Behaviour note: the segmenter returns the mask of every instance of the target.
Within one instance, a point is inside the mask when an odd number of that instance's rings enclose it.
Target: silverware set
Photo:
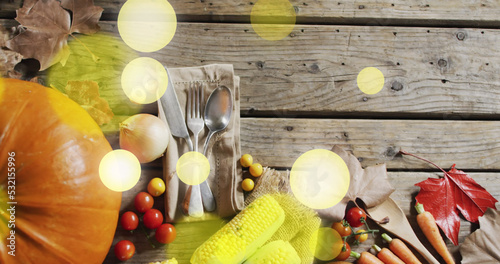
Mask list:
[[[224,130],[229,123],[232,111],[232,97],[231,92],[226,86],[219,86],[212,92],[207,101],[204,108],[204,91],[202,83],[196,82],[191,84],[188,93],[186,107],[186,123],[185,121],[167,68],[168,80],[168,84],[167,91],[160,99],[171,133],[173,136],[185,139],[188,145],[189,151],[198,151],[198,137],[205,125],[209,128],[209,133],[204,144],[203,153],[206,156],[209,141],[214,133]],[[185,214],[195,217],[201,217],[205,211],[214,211],[216,206],[213,194],[207,182],[207,180],[198,185],[190,185],[187,190],[182,205],[182,209]],[[191,140],[188,130],[188,127],[194,138],[194,146]]]
[[[187,126],[194,136],[194,151],[198,151],[198,139],[199,133],[203,130],[205,123],[204,119],[202,116],[202,106],[204,103],[204,91],[201,83],[192,83],[190,88],[188,91],[186,114],[186,120]],[[205,206],[205,211],[213,211],[215,208],[215,200],[206,180],[201,184],[203,184],[206,189],[204,193],[205,199],[202,199],[200,185],[193,185],[189,186],[184,199],[183,204],[184,213],[191,216],[198,217],[203,215],[203,211],[202,202]]]

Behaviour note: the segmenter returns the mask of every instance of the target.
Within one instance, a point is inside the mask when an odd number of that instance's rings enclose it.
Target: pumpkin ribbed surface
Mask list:
[[[11,79],[0,79],[0,121],[0,263],[102,263],[111,245],[118,220],[121,198],[121,193],[111,191],[102,184],[98,171],[100,160],[111,148],[98,126],[83,108],[57,91],[34,83]],[[13,201],[8,194],[13,182],[9,182],[8,174],[11,167],[15,167],[15,196]],[[11,250],[8,246],[11,240],[6,240],[15,230],[15,256],[8,255]],[[15,227],[9,226],[12,216],[11,206],[15,206]],[[15,153],[15,166],[8,166],[9,154]],[[18,204],[7,204],[14,201]]]

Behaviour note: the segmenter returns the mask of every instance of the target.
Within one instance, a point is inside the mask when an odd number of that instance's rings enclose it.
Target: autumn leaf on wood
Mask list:
[[[61,6],[66,9],[71,10],[73,14],[73,18],[70,30],[72,33],[76,33],[91,34],[96,33],[100,28],[98,22],[100,18],[103,11],[102,7],[94,6],[93,0],[61,0]]]
[[[23,57],[22,55],[14,51],[8,49],[4,47],[6,42],[9,38],[9,31],[0,25],[0,77],[5,77],[3,78],[9,77],[13,74],[15,65],[21,61]]]
[[[347,193],[340,203],[332,207],[326,209],[318,210],[319,215],[324,219],[335,221],[339,221],[344,218],[345,210],[349,201],[354,201],[358,198],[362,200],[368,209],[381,203],[387,199],[394,190],[387,178],[386,164],[382,164],[368,167],[363,169],[357,158],[353,154],[348,153],[338,146],[334,146],[332,150],[342,158],[348,167],[350,174],[350,184]]]
[[[421,188],[416,198],[417,202],[423,204],[427,211],[429,211],[434,217],[438,226],[442,229],[446,236],[456,245],[458,245],[458,237],[460,226],[460,222],[459,211],[469,222],[478,223],[478,218],[484,214],[488,208],[494,208],[497,201],[494,197],[468,175],[462,171],[455,168],[454,164],[448,173],[433,163],[409,153],[402,151],[400,153],[406,155],[411,155],[430,163],[443,171],[445,177],[439,178],[430,178],[415,185]]]
[[[92,34],[99,30],[98,22],[103,9],[93,5],[93,0],[64,0],[62,3],[56,0],[31,0],[25,2],[22,8],[18,9],[16,20],[27,30],[12,39],[7,41],[7,47],[20,53],[26,58],[34,58],[40,61],[42,71],[54,64],[60,62],[64,65],[70,53],[69,48],[67,44],[68,36],[74,33]],[[70,10],[73,14],[73,19],[71,19],[70,13],[63,8]]]
[[[21,61],[23,57],[22,56],[22,55],[14,51],[9,50],[4,48],[0,49],[0,77],[8,78],[12,78],[12,77],[16,78],[13,74],[15,73],[14,69],[15,65]]]
[[[96,81],[68,81],[66,86],[65,91],[68,97],[83,107],[96,122],[99,126],[109,122],[114,115],[108,103],[105,99],[101,98],[99,94],[99,87]]]
[[[460,247],[460,252],[462,256],[462,264],[473,264],[480,263],[485,264],[500,263],[500,237],[498,233],[500,229],[500,211],[489,208],[486,212],[483,217],[479,217],[479,222],[480,228],[467,237]]]

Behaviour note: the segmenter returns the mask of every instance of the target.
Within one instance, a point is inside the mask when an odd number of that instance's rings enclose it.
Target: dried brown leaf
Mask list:
[[[76,102],[83,107],[96,122],[99,126],[109,122],[114,115],[108,103],[105,99],[101,98],[99,94],[99,87],[96,81],[69,81],[68,82],[65,88],[65,91],[68,97]]]
[[[387,199],[394,190],[387,178],[386,164],[382,164],[368,167],[363,169],[357,158],[353,154],[348,153],[338,146],[334,146],[332,150],[342,158],[348,167],[350,174],[350,185],[347,193],[341,202],[333,207],[317,211],[323,219],[334,221],[339,221],[344,218],[345,209],[349,201],[354,201],[358,198],[361,199],[368,208],[374,207]]]
[[[18,78],[13,74],[17,73],[14,70],[15,65],[21,61],[23,57],[22,55],[14,51],[9,50],[4,48],[0,48],[0,77],[14,78]]]
[[[479,218],[480,229],[477,230],[467,237],[460,247],[460,252],[462,256],[462,264],[472,263],[470,264],[482,263],[486,264],[493,263],[500,263],[500,236],[498,236],[498,232],[500,229],[500,211],[488,208],[484,215]]]
[[[70,52],[69,48],[67,44],[68,36],[75,32],[87,34],[92,34],[99,30],[98,21],[102,12],[102,8],[93,5],[93,0],[67,0],[62,3],[56,0],[30,0],[24,2],[23,7],[17,10],[17,15],[16,19],[26,30],[6,43],[7,47],[20,53],[26,58],[35,58],[40,62],[42,71],[54,64],[60,62],[64,65],[69,56]],[[69,12],[62,7],[72,11],[73,15],[73,21]]]
[[[104,9],[98,6],[94,6],[93,0],[61,0],[61,6],[66,9],[71,10],[73,14],[73,18],[70,31],[74,33],[92,34],[98,32],[100,28],[98,22]]]

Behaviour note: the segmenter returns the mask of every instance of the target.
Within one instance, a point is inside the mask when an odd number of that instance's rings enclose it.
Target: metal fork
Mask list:
[[[204,126],[204,122],[201,111],[204,100],[204,95],[201,83],[194,83],[188,91],[187,110],[187,125],[189,129],[194,135],[194,151],[198,152],[198,134],[202,131]]]
[[[186,122],[189,129],[194,135],[194,151],[198,152],[198,139],[199,133],[203,130],[204,122],[201,111],[202,108],[201,105],[204,101],[204,95],[201,83],[193,83],[188,91],[187,106],[186,114],[187,120]],[[184,204],[183,208],[187,209],[187,213],[189,216],[200,217],[203,215],[202,199],[201,196],[200,185],[193,185],[189,186],[184,199]]]

